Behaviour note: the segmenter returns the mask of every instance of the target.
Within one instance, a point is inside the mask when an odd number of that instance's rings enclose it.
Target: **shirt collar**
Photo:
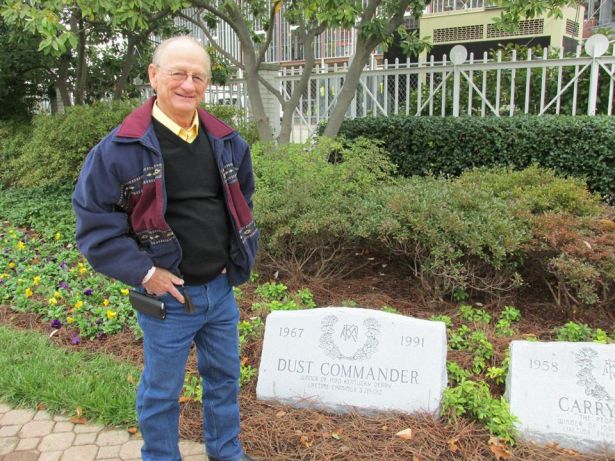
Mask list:
[[[179,125],[169,117],[161,110],[156,102],[153,106],[152,111],[152,116],[167,128],[175,134],[185,140],[188,141],[194,140],[198,134],[199,124],[199,120],[197,111],[195,111],[191,126],[188,128],[184,128]]]

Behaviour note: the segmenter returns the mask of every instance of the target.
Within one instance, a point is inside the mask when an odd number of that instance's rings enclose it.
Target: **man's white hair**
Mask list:
[[[211,75],[211,60],[209,55],[201,43],[193,37],[189,35],[179,35],[163,40],[155,49],[152,58],[152,63],[157,67],[161,65],[163,56],[167,48],[174,43],[182,41],[191,43],[195,45],[201,49],[206,59],[206,66],[207,76],[210,77]]]

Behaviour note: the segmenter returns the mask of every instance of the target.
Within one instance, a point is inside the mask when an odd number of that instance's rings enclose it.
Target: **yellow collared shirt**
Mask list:
[[[186,142],[191,143],[195,140],[198,134],[199,126],[199,122],[198,113],[195,111],[192,124],[189,128],[184,128],[179,125],[170,118],[159,108],[157,103],[153,105],[152,116],[170,130]]]

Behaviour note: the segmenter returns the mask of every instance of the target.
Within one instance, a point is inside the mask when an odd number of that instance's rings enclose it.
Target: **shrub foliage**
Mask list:
[[[258,143],[253,150],[253,160],[256,179],[255,207],[268,256],[281,268],[291,269],[295,273],[307,272],[317,276],[334,273],[336,266],[342,273],[347,270],[339,260],[359,245],[359,236],[354,228],[358,220],[359,205],[390,180],[393,167],[382,150],[373,142],[361,139],[345,147],[340,143],[323,137],[312,147],[296,144],[275,147]],[[344,160],[339,162],[329,162],[334,155]]]
[[[275,147],[259,145],[254,149],[257,186],[255,201],[256,218],[262,234],[264,252],[278,268],[301,276],[343,274],[356,269],[358,262],[350,256],[367,251],[406,266],[432,297],[455,297],[464,292],[480,292],[494,298],[509,293],[526,284],[547,288],[560,305],[595,305],[612,303],[615,289],[615,237],[612,208],[602,203],[597,195],[590,194],[581,180],[559,177],[552,171],[534,165],[521,171],[504,168],[469,170],[454,178],[418,177],[404,178],[392,176],[393,168],[379,145],[365,139],[344,144],[337,141],[322,139],[313,146],[292,145]]]
[[[84,105],[67,108],[64,114],[34,116],[30,139],[21,148],[22,152],[11,164],[16,183],[26,186],[54,184],[68,180],[76,179],[83,161],[88,152],[136,106],[136,102],[122,102],[111,104],[100,102],[88,106]]]
[[[431,174],[456,176],[464,171],[476,167],[497,165],[524,168],[534,163],[553,169],[561,174],[579,177],[586,179],[590,189],[599,193],[610,202],[615,201],[615,119],[611,117],[561,116],[475,117],[418,117],[390,116],[385,118],[371,117],[345,120],[339,134],[351,139],[362,137],[380,140],[401,174],[406,176]]]

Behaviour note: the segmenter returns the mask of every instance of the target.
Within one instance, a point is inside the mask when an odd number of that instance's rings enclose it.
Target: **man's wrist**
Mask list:
[[[148,282],[154,274],[156,267],[154,266],[152,266],[148,271],[142,281],[142,284],[144,284]]]

